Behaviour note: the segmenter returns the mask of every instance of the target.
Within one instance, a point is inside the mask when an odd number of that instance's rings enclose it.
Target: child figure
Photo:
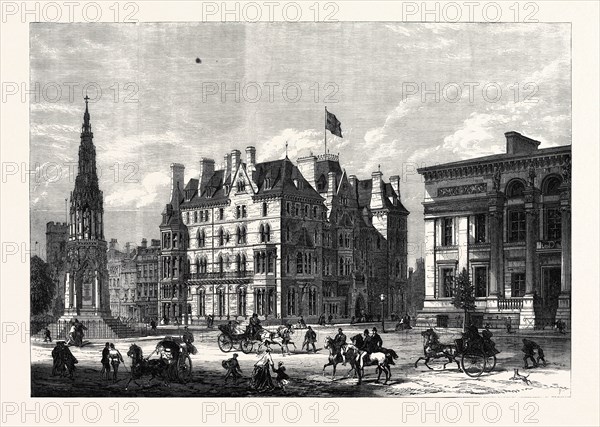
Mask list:
[[[240,366],[238,360],[238,354],[234,353],[232,358],[229,359],[222,362],[222,366],[226,369],[225,382],[232,376],[235,385],[238,381],[241,377],[242,379],[242,374]]]
[[[286,369],[282,361],[278,362],[278,367],[276,370],[273,365],[273,371],[276,375],[276,382],[281,389],[285,392],[285,388],[289,381],[289,376],[285,373]]]

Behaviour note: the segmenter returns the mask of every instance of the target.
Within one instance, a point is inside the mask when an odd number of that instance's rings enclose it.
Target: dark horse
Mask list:
[[[438,334],[433,329],[429,328],[421,333],[423,340],[423,344],[424,356],[420,357],[416,361],[414,366],[416,368],[419,361],[424,360],[427,367],[431,370],[433,370],[433,368],[429,366],[428,362],[432,359],[445,358],[447,359],[443,366],[444,370],[448,363],[455,362],[460,370],[460,366],[459,362],[456,358],[457,352],[456,346],[452,344],[448,344],[440,343]]]
[[[350,363],[351,368],[346,375],[349,376],[352,371],[357,372],[358,354],[358,350],[353,345],[348,345],[345,355],[343,357],[339,351],[340,349],[338,344],[331,337],[327,337],[325,341],[325,348],[329,350],[328,363],[323,366],[323,375],[325,375],[325,368],[329,366],[333,366],[332,379],[333,381],[335,377],[337,365],[345,361]]]
[[[168,385],[168,377],[167,373],[169,365],[164,359],[155,359],[151,360],[143,358],[143,352],[141,348],[135,344],[131,344],[130,348],[127,353],[127,356],[131,358],[131,375],[125,387],[127,389],[129,385],[132,381],[139,386],[136,380],[149,375],[152,377],[148,380],[148,386],[154,378],[158,377],[163,379],[164,385]]]

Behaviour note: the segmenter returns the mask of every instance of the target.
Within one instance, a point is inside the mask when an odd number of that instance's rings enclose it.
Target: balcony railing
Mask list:
[[[255,273],[249,269],[245,271],[223,272],[214,272],[194,273],[190,273],[189,276],[190,279],[218,279],[243,278],[250,277]]]
[[[541,241],[537,241],[537,243],[536,247],[538,250],[555,249],[561,249],[561,241],[559,240],[539,240]]]
[[[523,299],[518,297],[514,298],[502,298],[498,300],[498,308],[501,310],[518,310],[522,309],[523,305]]]

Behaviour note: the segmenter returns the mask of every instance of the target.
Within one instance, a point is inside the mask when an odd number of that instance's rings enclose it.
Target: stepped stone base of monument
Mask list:
[[[46,326],[50,331],[53,341],[66,339],[70,329],[72,320],[76,319],[80,322],[88,329],[84,331],[84,340],[89,339],[114,339],[136,337],[141,336],[140,331],[105,313],[88,313],[84,312],[79,314],[65,314],[56,321]],[[39,338],[44,338],[44,329],[35,336]]]

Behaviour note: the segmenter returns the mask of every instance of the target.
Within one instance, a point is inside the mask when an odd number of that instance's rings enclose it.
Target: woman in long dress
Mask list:
[[[264,352],[259,356],[259,360],[255,363],[251,381],[251,387],[258,392],[267,391],[271,390],[275,388],[270,371],[274,365],[270,349],[266,348]]]

